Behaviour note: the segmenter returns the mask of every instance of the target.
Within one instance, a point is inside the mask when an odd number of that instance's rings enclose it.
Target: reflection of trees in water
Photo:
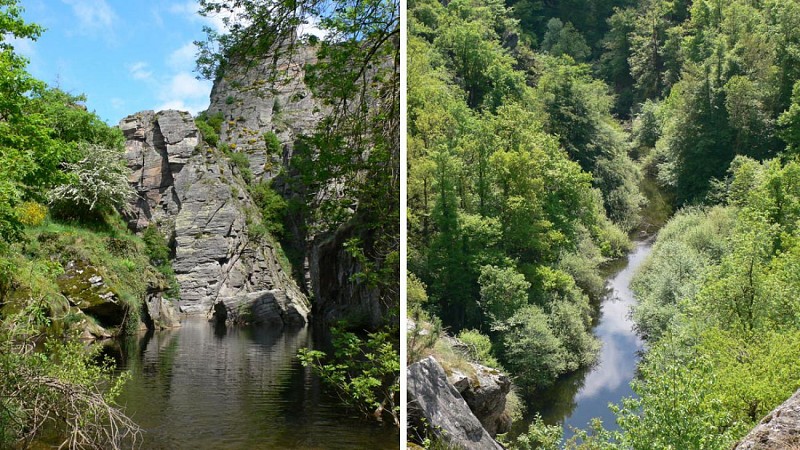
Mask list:
[[[527,406],[523,423],[515,424],[514,433],[527,432],[528,424],[533,421],[534,416],[538,412],[547,424],[556,425],[563,423],[564,418],[571,416],[577,406],[576,398],[578,393],[584,385],[587,375],[591,372],[592,367],[580,369],[570,374],[561,377],[549,388],[533,394],[525,399]]]
[[[371,425],[358,421],[328,394],[317,377],[301,366],[295,355],[301,347],[326,349],[329,345],[322,330],[258,327],[222,327],[202,321],[187,321],[181,329],[146,334],[126,340],[119,345],[116,358],[133,374],[119,400],[146,431],[145,448],[313,448],[317,446],[327,448],[382,448],[396,441],[396,429],[371,429]]]

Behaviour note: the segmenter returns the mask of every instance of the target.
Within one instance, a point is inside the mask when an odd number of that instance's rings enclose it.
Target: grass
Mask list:
[[[149,262],[144,242],[128,231],[120,216],[108,216],[105,224],[95,224],[91,228],[78,224],[57,222],[49,220],[38,226],[26,228],[26,238],[12,247],[6,256],[0,256],[2,260],[9,263],[11,281],[7,290],[0,292],[0,299],[10,308],[6,313],[23,307],[32,300],[44,301],[52,315],[63,309],[64,297],[58,283],[59,277],[63,275],[71,261],[93,267],[92,273],[101,276],[106,287],[117,295],[126,307],[127,315],[125,328],[130,329],[138,325],[138,313],[149,284],[158,284],[162,278]]]

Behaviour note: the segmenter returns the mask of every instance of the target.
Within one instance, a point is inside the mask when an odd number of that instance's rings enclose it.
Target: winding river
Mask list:
[[[619,403],[622,398],[634,395],[629,384],[635,375],[639,352],[642,347],[642,342],[633,330],[633,324],[627,315],[635,300],[634,295],[630,288],[630,283],[635,272],[648,256],[652,248],[652,239],[634,241],[634,247],[627,257],[616,262],[607,269],[608,280],[605,293],[600,302],[593,332],[602,344],[597,364],[562,378],[528,405],[528,424],[537,411],[547,424],[561,424],[564,428],[564,440],[574,435],[572,428],[587,428],[592,418],[600,418],[606,429],[617,429],[614,415],[608,407],[608,403]]]
[[[144,443],[141,448],[160,449],[400,449],[398,428],[374,424],[341,407],[337,399],[329,396],[318,378],[300,364],[296,357],[299,348],[324,346],[325,340],[320,333],[308,328],[293,330],[276,330],[263,327],[220,327],[201,320],[188,320],[179,329],[152,333],[129,338],[106,352],[117,358],[117,367],[130,371],[131,376],[118,400],[125,410],[143,429]]]

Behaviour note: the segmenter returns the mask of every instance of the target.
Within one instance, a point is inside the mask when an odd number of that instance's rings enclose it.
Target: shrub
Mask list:
[[[155,224],[150,224],[144,231],[142,237],[146,247],[146,251],[151,263],[156,266],[161,265],[169,261],[171,251],[166,240]]]
[[[151,263],[166,279],[169,285],[169,289],[166,293],[174,298],[180,296],[180,289],[171,262],[171,250],[166,239],[155,224],[151,224],[145,230],[142,237],[145,243],[146,251]]]
[[[246,183],[251,183],[253,179],[253,175],[250,166],[250,162],[246,154],[239,152],[230,152],[228,155],[231,162],[240,172],[243,178]]]
[[[373,416],[380,420],[386,415],[399,427],[399,397],[400,361],[397,346],[392,337],[399,334],[397,330],[371,333],[362,338],[353,333],[345,332],[334,328],[332,332],[334,350],[332,355],[327,355],[323,352],[304,348],[300,350],[298,356],[303,366],[310,367],[328,384],[335,388],[343,402],[362,411],[365,416]]]
[[[281,235],[284,231],[283,220],[287,207],[287,201],[271,187],[271,183],[262,181],[251,185],[248,188],[251,196],[253,200],[258,207],[261,214],[262,224],[267,231],[274,235]]]
[[[47,214],[47,207],[36,202],[29,202],[31,201],[23,203],[17,207],[17,214],[19,218],[19,221],[25,225],[34,227],[42,224]]]
[[[77,208],[100,213],[127,209],[128,201],[136,194],[128,182],[128,171],[118,152],[95,144],[89,144],[84,149],[85,157],[75,164],[67,164],[67,170],[68,178],[67,182],[56,187],[48,193],[49,201],[62,207],[64,212]]]
[[[221,112],[213,115],[209,115],[205,112],[198,115],[195,119],[195,123],[202,135],[205,142],[212,147],[217,147],[219,140],[219,134],[221,131],[221,126],[224,118]]]
[[[213,147],[217,146],[219,141],[219,137],[217,133],[215,133],[211,126],[207,122],[197,119],[196,118],[195,122],[202,136],[204,141],[209,145]]]
[[[491,353],[491,342],[488,336],[482,334],[478,331],[474,330],[462,330],[457,337],[465,345],[467,352],[467,356],[473,361],[486,366],[496,368],[500,368],[500,364]]]
[[[280,154],[282,149],[281,143],[277,136],[274,132],[271,131],[264,133],[263,138],[266,144],[267,152],[270,155]]]
[[[64,448],[100,448],[119,449],[127,439],[136,442],[140,429],[112,402],[127,378],[123,376],[112,379],[110,389],[103,394],[97,386],[107,386],[113,368],[109,360],[96,364],[101,345],[88,350],[80,341],[63,342],[56,339],[46,339],[42,332],[50,323],[45,317],[45,306],[31,301],[26,307],[0,321],[0,385],[0,448],[26,448],[52,431],[55,424]],[[45,342],[44,346],[33,346],[35,342]]]

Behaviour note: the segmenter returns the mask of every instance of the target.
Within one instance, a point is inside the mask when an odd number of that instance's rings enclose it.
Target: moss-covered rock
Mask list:
[[[96,318],[103,324],[107,326],[118,326],[122,324],[125,318],[127,310],[123,303],[112,288],[107,285],[103,277],[97,268],[83,261],[72,261],[67,264],[64,274],[57,278],[57,282],[62,294],[68,299],[71,304],[78,307],[82,311]]]

